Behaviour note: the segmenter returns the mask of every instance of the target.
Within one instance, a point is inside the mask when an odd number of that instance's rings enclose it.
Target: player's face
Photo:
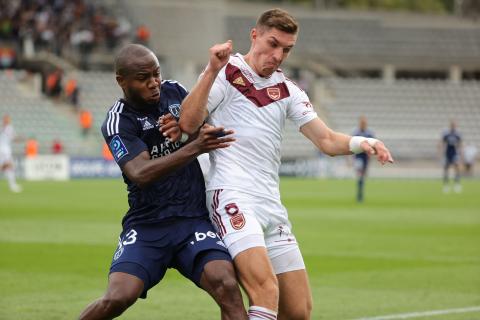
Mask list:
[[[288,56],[296,42],[297,36],[296,34],[290,34],[279,30],[275,28],[269,29],[252,29],[251,36],[252,46],[249,53],[252,59],[250,60],[255,72],[261,76],[267,77],[277,70],[281,64]]]
[[[160,91],[161,79],[160,68],[158,60],[153,54],[149,54],[133,62],[128,75],[120,77],[119,82],[125,93],[126,99],[132,102],[137,106],[140,107],[144,105],[152,105],[158,103],[160,96]]]
[[[6,126],[9,124],[10,124],[11,121],[10,116],[6,115],[3,117],[3,125]]]

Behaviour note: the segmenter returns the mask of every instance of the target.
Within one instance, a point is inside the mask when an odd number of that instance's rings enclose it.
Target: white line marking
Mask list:
[[[470,307],[453,309],[439,310],[435,310],[422,312],[418,312],[399,314],[379,316],[363,318],[353,319],[356,320],[382,320],[405,319],[432,316],[449,314],[458,313],[464,313],[475,312],[480,311],[480,306],[476,306],[474,307]]]

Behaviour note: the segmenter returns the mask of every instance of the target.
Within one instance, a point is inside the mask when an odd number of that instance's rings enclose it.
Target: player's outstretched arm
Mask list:
[[[141,188],[146,186],[155,181],[169,174],[173,171],[187,164],[193,160],[199,155],[219,148],[227,148],[235,139],[230,136],[233,132],[222,127],[215,127],[205,124],[200,130],[196,138],[188,144],[181,148],[177,151],[162,157],[154,159],[150,159],[150,154],[146,151],[141,153],[136,157],[126,163],[121,169],[127,177]],[[221,134],[226,134],[221,137],[218,136]]]
[[[206,68],[196,84],[191,91],[183,101],[182,104],[179,125],[182,131],[191,134],[197,131],[208,115],[207,104],[210,91],[214,82],[219,72],[227,63],[232,50],[232,41],[230,40],[222,44],[217,44],[210,48],[210,57],[209,62]]]
[[[385,146],[383,142],[377,139],[361,137],[356,137],[333,131],[319,118],[315,118],[301,127],[300,131],[317,146],[318,149],[331,156],[365,152],[372,155],[376,155],[378,161],[383,164],[387,162],[394,162],[389,150]]]

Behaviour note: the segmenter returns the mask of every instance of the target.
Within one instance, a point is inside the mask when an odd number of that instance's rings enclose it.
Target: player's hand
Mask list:
[[[199,154],[208,152],[216,149],[229,147],[231,143],[236,140],[232,137],[230,135],[234,133],[233,130],[226,130],[222,127],[214,127],[208,124],[204,124],[200,129],[197,138],[191,142],[199,148]]]
[[[181,132],[180,128],[176,119],[172,114],[169,113],[165,115],[160,116],[158,120],[159,130],[163,135],[163,136],[167,137],[170,141],[175,142],[179,140],[181,136]]]
[[[233,45],[232,41],[228,40],[227,42],[220,44],[215,45],[209,49],[210,54],[210,58],[208,68],[212,68],[212,71],[217,72],[225,66],[229,60],[230,55],[232,51]]]
[[[392,163],[394,162],[393,157],[392,157],[390,152],[386,147],[383,142],[379,140],[372,146],[365,140],[360,145],[364,151],[366,153],[370,155],[376,155],[377,160],[383,165],[387,162]]]

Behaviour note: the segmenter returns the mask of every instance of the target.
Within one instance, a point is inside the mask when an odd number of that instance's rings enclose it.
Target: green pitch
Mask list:
[[[314,299],[313,319],[352,319],[437,310],[445,310],[480,306],[480,181],[464,181],[464,193],[442,195],[440,181],[406,181],[372,180],[367,182],[366,203],[359,205],[354,202],[354,180],[316,180],[282,179],[282,199],[287,207],[308,268]],[[24,192],[20,194],[10,194],[3,179],[0,184],[0,319],[11,320],[74,319],[89,302],[102,295],[106,287],[108,267],[120,232],[120,221],[127,206],[125,188],[120,180],[83,180],[68,182],[23,182]],[[208,295],[171,270],[162,283],[149,292],[148,300],[140,300],[124,314],[123,319],[219,319],[219,311]],[[480,319],[480,310],[457,314],[449,313],[429,318],[436,319]]]

